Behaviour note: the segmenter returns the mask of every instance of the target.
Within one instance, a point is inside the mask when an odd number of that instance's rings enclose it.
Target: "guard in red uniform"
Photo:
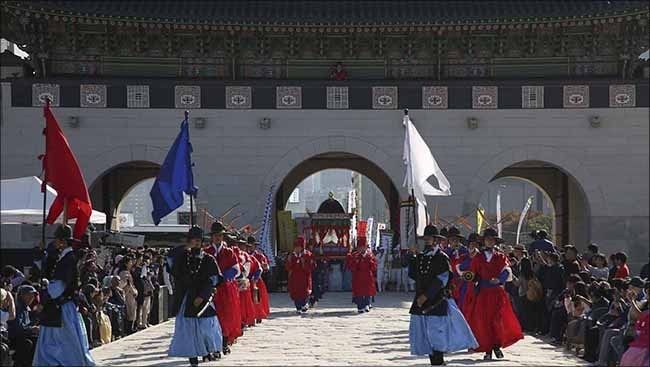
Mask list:
[[[495,229],[487,228],[484,232],[483,237],[485,247],[481,253],[472,258],[470,267],[475,285],[476,296],[469,314],[468,322],[480,346],[474,351],[485,352],[484,360],[491,360],[493,352],[498,359],[503,358],[502,348],[508,347],[523,338],[521,327],[517,318],[514,313],[509,299],[503,287],[510,273],[508,257],[494,247],[500,239]]]
[[[239,293],[241,312],[241,319],[242,327],[251,327],[255,325],[255,309],[252,297],[252,290],[253,284],[251,281],[253,274],[259,271],[259,263],[251,256],[246,252],[246,241],[242,238],[237,238],[236,241],[238,250],[237,252],[239,257],[242,270],[239,280]]]
[[[235,280],[240,273],[239,263],[236,255],[227,245],[224,241],[225,227],[221,222],[217,221],[211,225],[211,244],[204,250],[209,254],[216,258],[221,273],[224,279],[217,287],[215,294],[214,301],[218,318],[222,329],[223,337],[223,354],[229,354],[230,350],[229,346],[234,342],[236,338],[242,336],[238,286]]]
[[[375,278],[375,273],[377,269],[377,262],[372,252],[367,246],[367,242],[365,237],[359,237],[357,240],[357,249],[353,252],[348,254],[346,259],[347,267],[352,271],[352,288],[353,302],[357,304],[358,313],[370,312],[370,299],[376,295]]]
[[[288,287],[290,296],[294,303],[298,314],[305,313],[309,310],[307,303],[312,290],[312,273],[315,268],[315,262],[311,252],[305,249],[305,241],[303,237],[298,237],[294,242],[294,250],[287,258],[285,266],[288,273]]]
[[[254,236],[250,236],[247,238],[248,250],[249,254],[255,258],[260,263],[260,271],[255,282],[257,287],[256,295],[254,290],[253,298],[255,306],[256,323],[261,323],[262,319],[266,319],[270,313],[269,295],[264,281],[262,278],[262,274],[269,271],[270,268],[267,256],[261,251],[257,249],[257,242]],[[258,302],[255,301],[257,297]]]

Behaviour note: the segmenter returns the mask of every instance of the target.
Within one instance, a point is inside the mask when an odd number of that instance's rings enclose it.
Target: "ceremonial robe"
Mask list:
[[[214,301],[218,318],[222,329],[223,335],[227,342],[231,343],[237,338],[242,335],[240,302],[238,286],[235,279],[240,273],[239,261],[233,250],[224,244],[216,245],[212,244],[204,250],[209,254],[214,256],[222,273],[223,280],[217,287],[215,292]]]
[[[362,253],[358,252],[354,252],[347,255],[347,267],[352,271],[352,293],[353,297],[368,297],[376,295],[375,277],[375,273],[377,270],[377,262],[373,254],[369,250]]]
[[[32,365],[37,366],[94,366],[95,362],[89,351],[88,339],[84,323],[73,298],[77,293],[79,286],[79,277],[77,265],[77,259],[70,246],[62,251],[60,255],[54,253],[50,254],[51,258],[46,269],[46,275],[51,278],[47,288],[47,295],[43,303],[44,309],[40,317],[40,328]]]
[[[219,271],[215,258],[202,250],[196,255],[192,255],[189,250],[178,253],[173,261],[171,274],[175,282],[173,309],[177,311],[174,328],[174,334],[170,346],[168,355],[175,357],[201,357],[211,353],[220,352],[222,348],[222,332],[212,299],[220,279]],[[198,306],[193,302],[199,297],[203,300]]]
[[[252,297],[252,289],[253,285],[251,282],[252,274],[258,270],[259,266],[256,260],[246,252],[239,250],[238,253],[242,269],[241,278],[248,281],[240,283],[239,292],[241,315],[241,324],[247,326],[254,326],[255,322],[255,309]]]
[[[261,271],[259,277],[256,282],[259,294],[259,303],[255,303],[255,313],[257,319],[266,319],[270,313],[270,307],[268,291],[264,281],[262,278],[262,274],[269,271],[269,266],[268,259],[265,254],[258,250],[255,250],[252,255],[260,264]]]
[[[450,265],[448,256],[437,248],[433,248],[410,258],[409,265],[409,274],[416,283],[415,297],[410,310],[409,338],[411,355],[430,355],[434,352],[452,352],[474,348],[478,345],[469,326],[452,298],[448,299],[448,286],[450,275]],[[420,306],[417,301],[423,294],[427,300]]]
[[[508,347],[523,338],[521,327],[517,318],[513,311],[510,301],[503,287],[508,275],[509,261],[503,253],[496,251],[490,253],[483,252],[472,258],[471,269],[475,276],[475,297],[470,306],[468,321],[480,346],[474,350],[480,352],[491,352],[495,347],[502,348]],[[490,279],[495,278],[500,280],[499,284],[491,284]]]
[[[311,293],[312,279],[312,273],[315,268],[315,262],[312,254],[309,250],[305,250],[297,254],[291,253],[287,259],[285,266],[289,274],[288,277],[288,283],[289,293],[292,300],[297,303],[306,304],[308,298]]]

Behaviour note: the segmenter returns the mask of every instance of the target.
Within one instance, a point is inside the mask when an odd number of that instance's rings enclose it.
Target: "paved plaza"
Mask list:
[[[272,314],[270,318],[246,333],[233,348],[233,353],[219,361],[202,363],[202,366],[234,365],[241,366],[287,366],[343,365],[420,366],[430,365],[427,357],[417,357],[409,355],[408,332],[408,311],[411,295],[403,293],[385,293],[378,296],[374,310],[367,314],[358,315],[352,306],[350,293],[329,293],[312,313],[302,316],[297,316],[286,293],[271,294]],[[172,320],[91,351],[99,366],[183,366],[188,364],[187,359],[167,357],[167,351],[173,332],[174,324]],[[487,366],[528,366],[543,365],[566,366],[586,365],[586,363],[565,352],[562,348],[556,348],[537,338],[526,335],[524,340],[505,350],[505,360],[483,362],[481,353],[459,353],[447,356],[447,365],[458,366],[476,365]]]

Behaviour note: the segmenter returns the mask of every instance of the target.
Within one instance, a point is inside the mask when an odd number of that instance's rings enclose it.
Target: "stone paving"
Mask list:
[[[425,366],[429,364],[428,357],[410,356],[408,340],[408,309],[412,295],[403,293],[383,293],[377,297],[375,307],[370,313],[358,315],[352,305],[350,293],[327,293],[323,301],[307,315],[296,315],[288,294],[271,294],[272,314],[268,320],[246,332],[233,348],[233,352],[219,361],[202,363],[201,366],[325,366],[329,365],[398,366]],[[98,365],[127,366],[181,366],[188,365],[187,359],[166,357],[173,330],[173,320],[146,330],[91,351]],[[479,365],[484,366],[537,366],[542,365],[565,366],[587,365],[587,363],[535,337],[526,336],[524,340],[504,350],[505,356],[504,360],[482,361],[482,354],[458,353],[446,356],[447,364],[453,366]]]

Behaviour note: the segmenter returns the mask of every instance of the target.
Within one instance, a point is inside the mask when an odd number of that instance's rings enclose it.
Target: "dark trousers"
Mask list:
[[[301,310],[306,306],[308,301],[307,299],[302,299],[304,300],[294,300],[294,304],[296,308],[296,310]]]
[[[545,306],[543,301],[532,302],[527,299],[526,296],[520,296],[518,303],[520,308],[519,319],[522,326],[525,331],[534,332],[543,331],[543,319],[545,311]]]
[[[362,310],[370,304],[370,296],[355,296],[357,297],[353,297],[353,301],[356,305],[357,303],[357,308],[358,310]]]
[[[550,336],[555,339],[561,340],[567,325],[568,320],[568,316],[564,307],[562,307],[553,310],[551,314],[550,329]]]

